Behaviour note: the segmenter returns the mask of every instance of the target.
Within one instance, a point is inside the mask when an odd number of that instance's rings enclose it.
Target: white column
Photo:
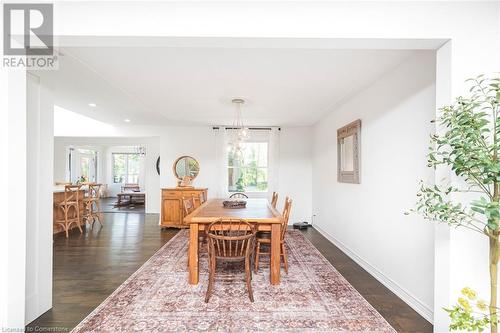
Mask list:
[[[26,116],[26,72],[22,70],[5,70],[0,67],[0,80],[1,84],[0,95],[0,121],[1,145],[2,151],[7,153],[7,158],[0,166],[4,179],[4,189],[0,203],[0,208],[3,214],[2,229],[0,233],[0,329],[23,329],[25,325],[25,270],[26,248]]]
[[[448,332],[449,318],[447,313],[441,309],[449,306],[450,296],[450,228],[446,225],[440,224],[435,226],[434,241],[434,332]],[[451,102],[451,41],[449,41],[436,52],[436,105],[440,106],[452,103]],[[450,168],[440,167],[435,170],[435,183],[440,183],[444,180],[450,180]],[[436,127],[436,133],[442,132],[442,128]],[[439,114],[437,108],[436,110],[436,118]]]
[[[27,77],[26,91],[27,109],[27,205],[26,212],[27,216],[26,235],[26,323],[30,322],[52,307],[52,258],[53,170],[54,149],[53,136],[53,97],[51,83],[46,78],[43,82],[36,74],[29,73]]]

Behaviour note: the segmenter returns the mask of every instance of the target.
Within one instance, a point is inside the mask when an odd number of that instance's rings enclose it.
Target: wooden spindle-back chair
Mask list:
[[[284,242],[286,231],[287,233],[288,228],[288,224],[292,205],[292,199],[288,197],[286,197],[283,211],[282,216],[283,220],[281,221],[283,222],[281,230],[281,241]]]
[[[64,219],[56,220],[55,223],[60,225],[64,230],[66,234],[66,238],[70,237],[69,236],[69,230],[72,224],[76,223],[81,233],[83,233],[81,226],[80,211],[80,197],[81,185],[65,185],[64,190],[64,200],[61,202],[56,204],[58,208],[62,210],[64,215]]]
[[[253,226],[244,220],[236,219],[221,220],[211,223],[207,229],[209,262],[209,282],[204,302],[208,302],[212,293],[215,278],[216,266],[217,261],[244,262],[245,266],[245,278],[250,301],[254,301],[251,283],[252,275],[251,264],[251,260],[255,243],[255,230]]]
[[[282,256],[283,258],[285,271],[288,275],[288,260],[286,248],[285,243],[285,236],[287,231],[289,218],[291,210],[292,204],[292,200],[288,197],[286,197],[283,211],[282,216],[282,221],[280,239],[280,262]],[[255,254],[254,269],[256,273],[258,271],[259,261],[260,255],[270,255],[270,250],[271,238],[269,233],[260,233],[256,239],[256,252]],[[265,245],[269,247],[269,251],[262,251],[262,245]]]
[[[206,202],[205,192],[200,192],[199,194],[195,196],[193,194],[193,197],[195,208],[197,208],[202,205],[202,204]]]
[[[205,203],[207,200],[206,196],[205,195],[205,191],[204,193],[203,191],[199,193],[199,197],[200,203],[201,204]]]
[[[273,192],[272,196],[271,205],[274,208],[276,208],[278,200],[278,194],[277,192]]]
[[[193,195],[190,197],[182,197],[182,206],[184,214],[184,218],[185,217],[194,211],[199,205],[197,206],[195,202],[195,196]],[[206,238],[206,229],[204,232],[200,232],[198,236],[198,241],[203,243],[203,242]],[[189,267],[189,262],[187,262],[187,266]]]
[[[229,198],[232,199],[244,199],[249,197],[244,193],[238,192],[237,192],[232,194],[231,194]]]
[[[184,197],[182,198],[182,202],[184,213],[185,216],[189,215],[193,210],[194,212],[195,206],[194,197],[192,196],[190,197]]]

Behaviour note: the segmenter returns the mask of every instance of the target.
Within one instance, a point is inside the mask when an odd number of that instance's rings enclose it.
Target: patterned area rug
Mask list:
[[[289,257],[289,274],[285,274],[283,268],[281,284],[273,287],[269,282],[269,261],[263,259],[258,273],[253,275],[254,303],[249,301],[246,291],[243,268],[236,264],[218,267],[214,292],[208,305],[204,301],[208,277],[207,268],[207,255],[204,250],[200,256],[200,283],[194,286],[187,283],[187,262],[188,230],[182,230],[166,244],[97,308],[75,328],[72,332],[196,332],[200,331],[219,332],[396,332],[385,320],[335,269],[299,231],[290,231],[287,235],[287,245]]]

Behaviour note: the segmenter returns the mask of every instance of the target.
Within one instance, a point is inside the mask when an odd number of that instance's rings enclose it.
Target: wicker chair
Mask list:
[[[61,226],[65,232],[67,239],[69,236],[69,230],[72,224],[75,223],[79,229],[80,233],[83,233],[80,223],[81,222],[80,211],[80,196],[81,185],[65,185],[64,194],[64,201],[56,204],[56,206],[62,210],[64,215],[64,219],[56,220],[55,223]],[[73,211],[73,214],[70,212]]]
[[[209,281],[205,299],[204,301],[208,303],[212,293],[215,280],[216,267],[217,261],[236,262],[244,262],[245,266],[245,278],[250,301],[254,301],[251,283],[252,275],[251,262],[253,251],[255,244],[255,231],[253,226],[244,220],[225,220],[221,219],[210,224],[207,230],[209,262]]]
[[[89,183],[88,188],[87,195],[83,198],[84,208],[85,210],[83,219],[93,227],[96,219],[98,220],[101,226],[103,226],[102,219],[102,213],[100,207],[100,202],[101,188],[102,184],[93,183]]]

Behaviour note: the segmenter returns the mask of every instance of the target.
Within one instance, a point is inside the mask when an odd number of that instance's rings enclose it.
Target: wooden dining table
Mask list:
[[[245,199],[247,203],[245,208],[223,208],[223,201],[228,199],[210,199],[184,218],[184,222],[189,225],[190,230],[189,235],[189,251],[188,255],[189,265],[189,284],[198,284],[199,278],[199,246],[198,242],[199,232],[206,229],[211,223],[220,219],[243,219],[250,223],[255,225],[257,231],[271,231],[271,237],[270,279],[271,284],[275,285],[280,283],[280,238],[282,222],[282,215],[274,208],[270,204],[267,199]]]

